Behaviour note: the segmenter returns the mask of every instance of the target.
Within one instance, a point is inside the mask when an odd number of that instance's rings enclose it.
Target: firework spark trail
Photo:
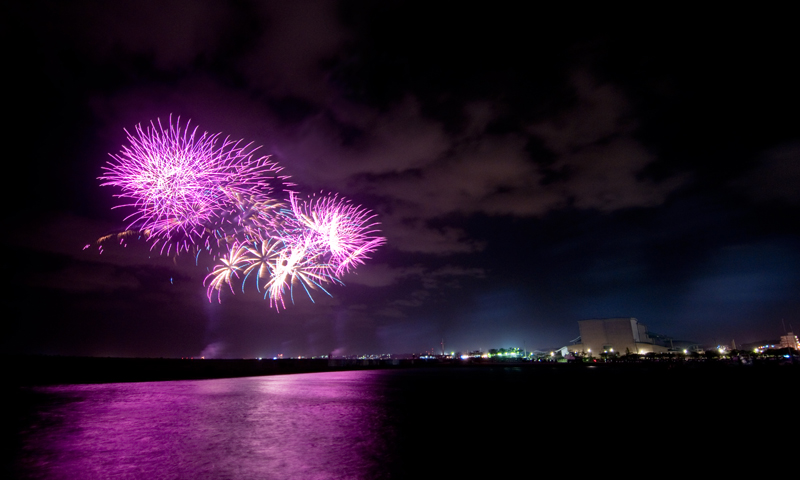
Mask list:
[[[133,134],[126,130],[130,146],[124,146],[120,154],[111,156],[117,162],[109,162],[101,179],[103,186],[113,185],[123,189],[116,197],[132,201],[116,207],[132,207],[137,209],[124,220],[131,222],[126,229],[148,231],[154,244],[163,243],[162,248],[183,248],[202,239],[210,228],[230,221],[226,216],[232,205],[255,205],[273,202],[271,181],[279,183],[289,177],[277,175],[281,168],[266,156],[252,158],[257,149],[240,141],[220,140],[220,134],[198,133],[197,127],[190,130],[189,124],[182,128],[179,120],[173,125],[170,117],[169,129],[165,129],[160,120],[146,128],[137,125]]]
[[[270,306],[280,310],[281,306],[285,309],[284,296],[287,290],[293,303],[293,291],[295,283],[301,285],[313,303],[313,298],[309,289],[314,290],[319,289],[329,295],[331,295],[321,284],[341,281],[331,275],[329,266],[322,262],[321,255],[313,250],[311,241],[308,237],[304,238],[291,237],[282,242],[276,242],[274,246],[282,245],[271,255],[272,260],[269,264],[271,268],[271,278],[265,286],[266,294],[270,299]]]
[[[287,293],[292,301],[294,285],[301,285],[312,301],[311,289],[331,294],[322,286],[327,283],[342,283],[339,277],[365,261],[371,253],[387,241],[379,235],[374,213],[334,194],[314,196],[302,201],[289,187],[294,186],[286,175],[278,175],[282,168],[266,156],[254,157],[258,148],[239,140],[221,139],[221,134],[198,133],[198,127],[181,126],[179,117],[173,125],[171,115],[168,127],[151,121],[148,127],[136,126],[133,133],[126,131],[129,143],[103,167],[102,186],[115,186],[123,192],[114,196],[127,202],[113,208],[129,207],[135,210],[124,219],[129,223],[124,232],[104,236],[96,242],[102,252],[104,241],[139,235],[151,244],[151,250],[160,245],[160,253],[168,255],[193,250],[196,264],[203,250],[220,263],[203,280],[210,301],[215,290],[220,302],[222,287],[227,283],[233,293],[233,280],[242,277],[242,291],[249,276],[254,272],[257,290],[261,291],[262,284],[271,307],[286,308],[284,298]],[[276,197],[288,191],[288,205]]]
[[[217,290],[218,302],[221,302],[221,289],[223,285],[227,283],[230,287],[232,293],[234,293],[231,281],[232,276],[238,277],[238,271],[242,268],[241,264],[245,253],[245,248],[238,245],[234,245],[228,255],[223,256],[220,260],[221,264],[216,267],[204,280],[204,285],[210,279],[209,285],[207,291],[207,296],[210,302],[214,290]]]
[[[273,259],[275,250],[270,240],[261,240],[263,241],[254,243],[254,248],[245,247],[249,255],[242,260],[248,264],[243,273],[245,276],[242,282],[242,290],[244,294],[244,286],[250,274],[257,270],[257,275],[255,280],[257,291],[261,291],[259,284],[260,280],[270,275],[270,263]]]
[[[318,199],[313,198],[301,203],[295,194],[290,194],[290,203],[295,217],[307,228],[316,234],[316,245],[330,253],[330,263],[337,277],[348,272],[358,264],[362,264],[367,255],[385,243],[385,238],[377,236],[377,222],[371,222],[376,216],[369,211],[353,205],[347,200],[339,199],[337,195],[329,195]]]

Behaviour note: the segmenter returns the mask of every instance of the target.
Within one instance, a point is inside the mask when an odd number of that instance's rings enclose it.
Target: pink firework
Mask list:
[[[296,235],[274,243],[270,247],[269,257],[270,279],[265,285],[266,293],[270,300],[270,305],[275,307],[279,311],[281,307],[285,308],[284,295],[288,292],[291,300],[293,301],[294,285],[301,285],[310,299],[314,301],[310,290],[319,289],[330,295],[322,285],[331,282],[341,282],[330,274],[330,267],[322,262],[322,256],[311,248],[312,245],[310,239],[301,235]]]
[[[207,296],[210,301],[214,291],[217,290],[218,302],[221,302],[221,287],[227,283],[233,294],[232,277],[238,277],[238,273],[246,262],[243,258],[246,252],[244,247],[234,244],[229,253],[220,259],[221,264],[216,267],[204,280],[204,284],[209,283],[207,290]]]
[[[233,291],[233,282],[241,281],[243,287],[252,273],[259,291],[263,289],[271,307],[286,308],[285,297],[293,301],[294,288],[299,285],[313,301],[312,290],[321,290],[330,295],[323,286],[328,283],[342,283],[339,277],[365,261],[371,253],[387,241],[379,235],[374,213],[335,195],[313,196],[302,202],[293,191],[289,193],[289,205],[277,199],[275,195],[292,186],[287,177],[278,175],[281,169],[266,156],[253,157],[257,149],[241,141],[221,140],[219,134],[198,133],[198,129],[173,123],[171,117],[167,128],[152,121],[148,127],[136,126],[134,133],[127,132],[129,144],[104,167],[103,185],[117,187],[122,191],[115,196],[125,200],[119,207],[130,207],[136,210],[125,219],[130,223],[123,232],[103,237],[96,242],[101,248],[106,241],[117,240],[123,243],[128,237],[142,236],[167,255],[192,250],[198,257],[203,250],[220,263],[203,279],[210,302],[215,292],[219,301],[225,284]]]
[[[165,129],[159,120],[157,126],[152,122],[148,128],[137,125],[133,134],[127,131],[129,144],[104,167],[103,184],[119,187],[123,192],[115,196],[131,201],[118,207],[133,207],[137,210],[126,218],[130,223],[127,228],[142,231],[157,242],[161,240],[180,250],[207,236],[222,223],[233,223],[232,216],[242,221],[242,210],[246,207],[251,211],[253,205],[275,203],[268,197],[273,189],[269,181],[280,182],[288,177],[276,175],[281,169],[266,156],[254,158],[255,149],[241,141],[221,140],[220,134],[198,133],[197,127],[191,130],[188,124],[182,128],[179,119],[174,125],[170,116],[169,128]]]
[[[353,205],[347,200],[339,198],[335,195],[328,195],[301,202],[295,194],[290,194],[290,202],[294,216],[301,225],[312,233],[313,248],[330,258],[329,264],[333,270],[334,275],[338,277],[358,265],[363,263],[370,253],[385,243],[385,238],[378,236],[378,222],[374,222],[375,216],[371,211]]]

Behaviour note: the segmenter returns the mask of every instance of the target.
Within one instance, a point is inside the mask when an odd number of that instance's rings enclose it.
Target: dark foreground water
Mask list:
[[[473,477],[484,470],[493,475],[573,472],[595,473],[653,469],[654,465],[728,467],[735,464],[780,462],[781,444],[773,444],[768,453],[755,454],[757,428],[773,432],[796,421],[796,395],[787,391],[797,385],[797,369],[760,371],[741,369],[692,370],[604,369],[524,369],[498,366],[477,368],[357,371],[209,380],[37,387],[14,390],[15,405],[9,429],[13,443],[7,468],[12,478],[72,479],[349,479]]]

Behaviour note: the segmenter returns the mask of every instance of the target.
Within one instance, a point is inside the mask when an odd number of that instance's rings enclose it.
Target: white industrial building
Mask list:
[[[656,338],[649,335],[646,326],[638,322],[637,318],[627,317],[621,318],[594,319],[578,321],[580,333],[579,342],[567,347],[569,351],[586,355],[599,356],[604,353],[609,354],[617,353],[623,355],[630,353],[644,354],[649,353],[664,353],[668,352],[668,347],[658,344]]]

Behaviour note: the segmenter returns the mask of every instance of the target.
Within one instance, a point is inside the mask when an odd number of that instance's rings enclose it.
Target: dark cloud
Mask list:
[[[422,275],[425,269],[421,265],[409,267],[392,268],[386,264],[367,264],[346,275],[343,280],[347,283],[364,285],[374,287],[385,287],[395,284],[401,279],[406,277]]]
[[[140,281],[132,273],[118,270],[106,265],[77,264],[67,266],[56,271],[41,273],[28,284],[32,287],[60,290],[68,292],[107,292],[119,289],[135,289],[141,286]]]
[[[300,3],[256,2],[253,20],[259,23],[257,36],[240,63],[241,72],[250,85],[274,97],[296,97],[315,104],[325,104],[335,99],[336,93],[326,81],[325,61],[336,57],[350,35],[337,19],[336,3],[319,0]]]
[[[186,69],[201,58],[220,54],[226,38],[236,26],[237,12],[227,7],[225,2],[215,1],[194,2],[185,0],[169,0],[158,4],[146,2],[129,2],[123,5],[113,5],[95,1],[74,2],[69,5],[56,3],[50,15],[60,20],[57,29],[65,34],[65,39],[74,43],[76,49],[102,62],[118,63],[127,55],[145,57],[155,69],[164,70]]]
[[[800,201],[800,150],[800,142],[793,142],[779,145],[760,155],[754,168],[746,177],[738,179],[733,182],[734,186],[742,188],[759,201],[781,200],[797,205]]]

